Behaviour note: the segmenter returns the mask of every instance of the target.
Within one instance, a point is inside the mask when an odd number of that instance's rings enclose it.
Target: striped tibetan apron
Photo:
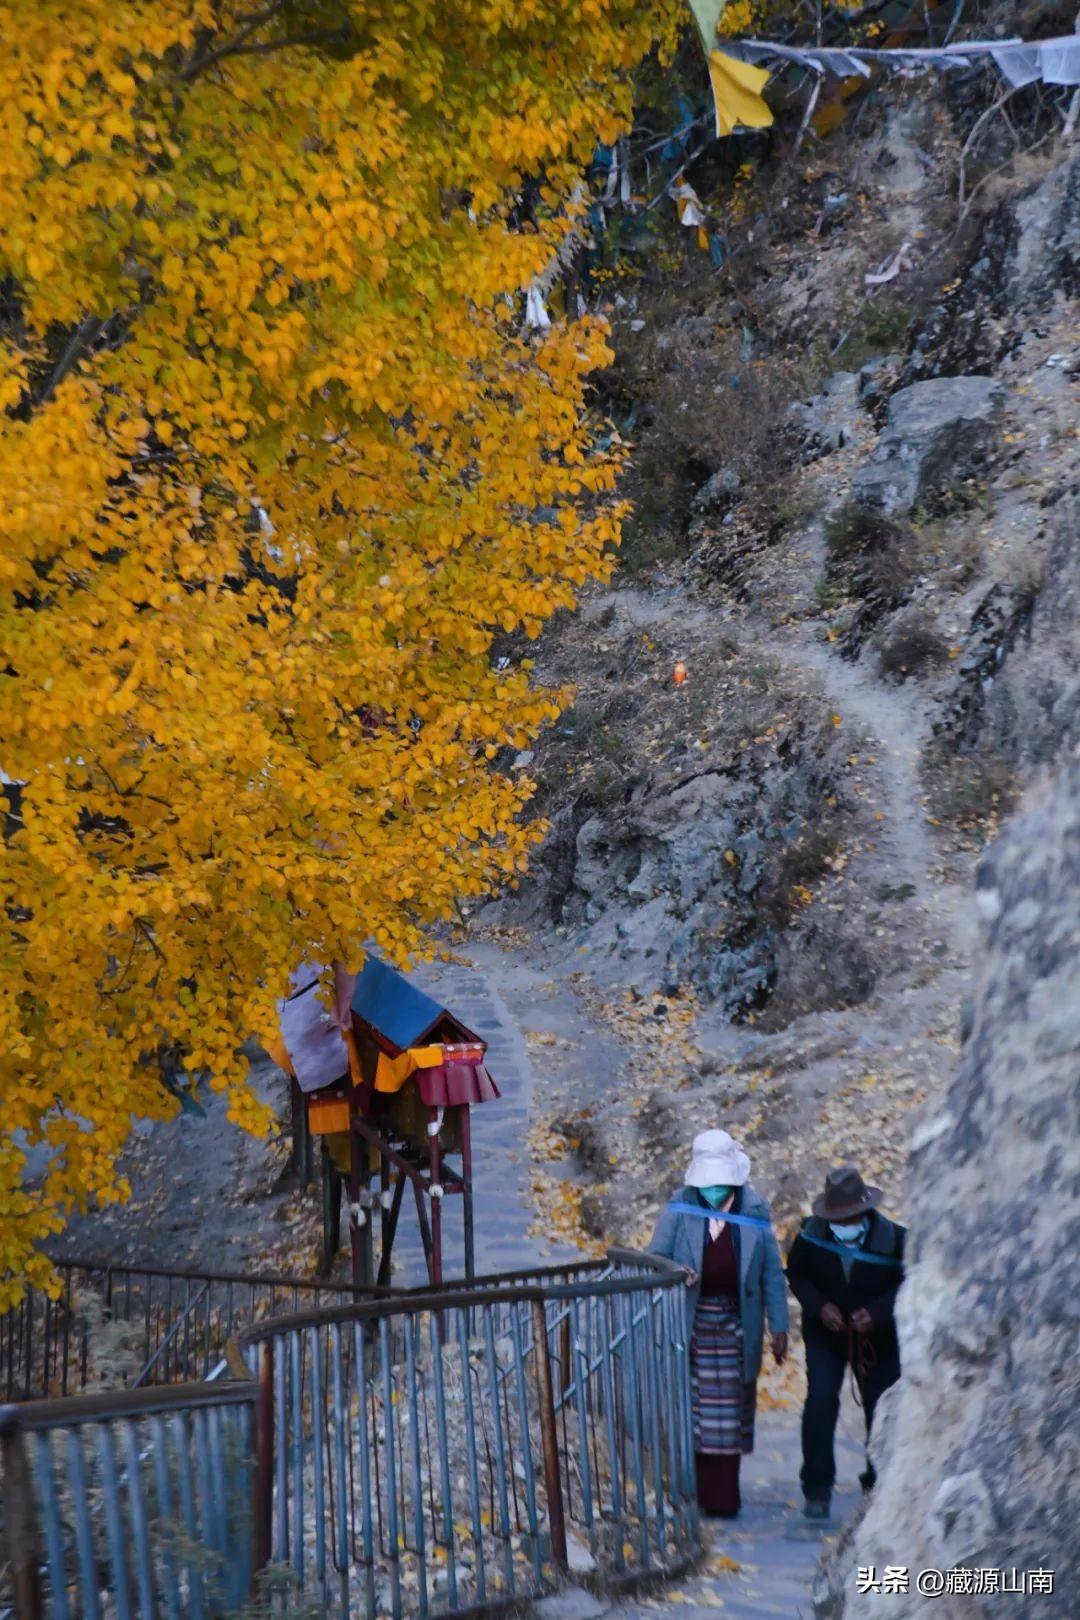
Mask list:
[[[753,1450],[756,1397],[756,1384],[743,1382],[743,1336],[738,1299],[728,1295],[701,1296],[695,1312],[690,1348],[690,1362],[694,1449],[703,1453],[748,1453]]]

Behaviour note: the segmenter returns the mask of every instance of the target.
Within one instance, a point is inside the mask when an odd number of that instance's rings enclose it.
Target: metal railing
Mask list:
[[[298,1585],[335,1617],[452,1614],[519,1601],[548,1589],[568,1572],[611,1580],[680,1568],[696,1548],[698,1532],[688,1382],[683,1271],[653,1257],[612,1250],[607,1261],[562,1272],[523,1273],[386,1301],[277,1318],[244,1331],[239,1343],[274,1412],[274,1479],[263,1506],[265,1538],[275,1562],[292,1565]]]
[[[0,1454],[3,1460],[3,1502],[8,1561],[0,1592],[21,1620],[108,1620],[205,1619],[240,1610],[250,1596],[254,1572],[266,1556],[258,1540],[258,1505],[262,1497],[259,1387],[251,1383],[217,1383],[25,1403],[0,1409]]]
[[[372,1297],[373,1290],[273,1274],[219,1273],[118,1264],[83,1258],[63,1258],[54,1262],[62,1283],[59,1296],[53,1299],[42,1290],[28,1288],[21,1303],[0,1317],[0,1400],[17,1401],[72,1394],[105,1382],[132,1386],[208,1378],[230,1340],[240,1329],[271,1315]]]
[[[568,1575],[612,1584],[684,1568],[698,1546],[683,1272],[664,1259],[613,1249],[605,1261],[524,1272],[267,1318],[243,1327],[230,1350],[230,1364],[248,1366],[252,1379],[21,1404],[4,1409],[2,1431],[6,1531],[15,1620],[210,1619],[240,1609],[264,1564],[287,1567],[296,1603],[310,1603],[330,1620],[449,1616],[516,1603],[550,1590]]]

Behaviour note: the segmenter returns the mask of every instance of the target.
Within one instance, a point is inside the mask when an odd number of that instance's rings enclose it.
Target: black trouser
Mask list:
[[[802,1418],[803,1465],[800,1476],[804,1494],[809,1499],[826,1500],[830,1497],[835,1477],[834,1437],[844,1376],[847,1368],[848,1337],[843,1332],[826,1340],[817,1335],[808,1334],[805,1340],[808,1390]],[[890,1345],[883,1350],[875,1346],[877,1359],[868,1369],[860,1384],[868,1437],[878,1397],[900,1376],[898,1354]],[[862,1480],[866,1485],[874,1484],[874,1471],[868,1460]]]

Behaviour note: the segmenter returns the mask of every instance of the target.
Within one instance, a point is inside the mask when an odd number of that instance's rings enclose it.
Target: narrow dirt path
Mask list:
[[[785,644],[784,658],[818,679],[827,701],[846,725],[864,732],[872,752],[873,770],[879,785],[883,821],[878,853],[894,868],[893,881],[910,883],[921,895],[927,887],[938,858],[925,817],[919,769],[921,753],[931,726],[926,703],[903,686],[887,687],[859,661],[846,661],[804,632]]]
[[[703,1526],[704,1557],[699,1571],[648,1600],[630,1602],[614,1611],[619,1620],[640,1620],[673,1611],[685,1620],[714,1615],[719,1609],[731,1620],[810,1620],[812,1586],[823,1548],[857,1504],[860,1493],[856,1477],[863,1466],[861,1445],[857,1441],[862,1417],[846,1393],[837,1434],[838,1487],[833,1500],[833,1517],[824,1527],[803,1518],[798,1480],[799,1451],[797,1411],[765,1411],[759,1416],[754,1454],[744,1459],[741,1486],[743,1506],[737,1521],[709,1520]]]
[[[815,1132],[824,1100],[847,1079],[836,1053],[849,1048],[859,1071],[879,1070],[878,1086],[870,1074],[866,1098],[876,1107],[889,1056],[900,1062],[906,1050],[912,1069],[948,1014],[966,951],[970,895],[950,879],[948,857],[928,819],[920,761],[932,727],[933,695],[919,683],[885,684],[871,655],[846,661],[823,638],[823,624],[811,611],[773,626],[762,612],[738,620],[738,639],[778,667],[783,678],[837,716],[858,758],[862,786],[849,872],[865,894],[883,893],[874,927],[892,934],[889,975],[866,1005],[804,1019],[804,1028],[771,1036],[730,1028],[730,1059],[767,1070],[776,1049],[824,1044],[828,1049],[819,1063],[811,1053],[793,1074],[784,1130]],[[810,1620],[813,1585],[824,1542],[836,1534],[859,1500],[858,1475],[864,1465],[862,1416],[846,1393],[837,1438],[838,1479],[831,1522],[823,1530],[801,1517],[799,1412],[801,1392],[792,1380],[785,1405],[761,1404],[756,1452],[744,1464],[743,1513],[736,1522],[706,1525],[706,1553],[700,1572],[646,1599],[613,1608],[620,1620],[721,1611],[739,1620]],[[676,588],[649,594],[633,588],[612,593],[633,623],[663,644],[677,647],[689,630],[719,636],[726,625],[722,613]],[[516,994],[506,996],[518,1017],[529,998],[528,975],[544,944],[523,938],[513,956]],[[568,1601],[564,1620],[587,1620],[608,1611],[602,1599],[592,1608],[575,1592]],[[895,1158],[885,1182],[897,1198],[904,1126],[898,1117]],[[724,1071],[724,1041],[714,1043],[717,1070]],[[707,1111],[710,1081],[701,1083],[700,1106]],[[849,1139],[841,1118],[835,1134]]]
[[[936,838],[929,819],[921,766],[933,725],[933,696],[920,682],[885,683],[865,648],[857,660],[843,659],[820,635],[820,622],[810,618],[786,624],[781,635],[766,633],[765,642],[789,669],[794,667],[812,679],[842,724],[864,738],[865,762],[873,783],[873,808],[880,825],[875,834],[872,865],[874,887],[891,889],[899,899],[908,890],[914,900],[920,946],[929,938],[943,938],[958,958],[966,959],[971,949],[975,916],[968,881],[959,881]]]

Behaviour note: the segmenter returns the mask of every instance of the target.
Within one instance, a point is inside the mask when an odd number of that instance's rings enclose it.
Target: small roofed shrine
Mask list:
[[[359,975],[306,963],[293,974],[288,995],[279,1005],[280,1041],[270,1055],[293,1077],[294,1140],[320,1139],[323,1212],[322,1270],[331,1271],[340,1245],[342,1199],[347,1203],[353,1281],[359,1284],[389,1285],[394,1241],[407,1188],[411,1187],[430,1284],[438,1288],[443,1282],[444,1204],[448,1198],[461,1198],[465,1277],[474,1276],[471,1107],[497,1098],[500,1092],[485,1065],[486,1042],[403,974],[370,953]]]

